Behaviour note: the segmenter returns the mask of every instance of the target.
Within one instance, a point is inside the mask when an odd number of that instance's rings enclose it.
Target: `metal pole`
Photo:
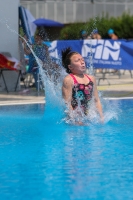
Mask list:
[[[77,2],[73,1],[73,22],[77,21],[76,20],[76,3]]]
[[[86,6],[85,8],[86,2],[83,2],[83,22],[86,22],[86,8],[85,10]]]
[[[116,18],[116,4],[115,0],[114,1],[114,15]]]
[[[38,3],[36,0],[36,18],[39,18],[39,9],[38,6],[39,8]]]
[[[48,4],[45,0],[45,15],[44,13],[46,19],[48,16]]]
[[[54,5],[54,20],[57,20],[57,2],[55,0]]]
[[[127,12],[128,8],[127,4],[127,0],[125,0],[125,12]]]
[[[64,2],[64,23],[66,23],[66,2]]]

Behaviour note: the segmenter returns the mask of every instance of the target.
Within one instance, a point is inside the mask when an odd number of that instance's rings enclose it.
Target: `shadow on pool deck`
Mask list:
[[[118,76],[119,75],[106,75],[106,77],[108,80],[110,84],[110,86],[108,83],[106,79],[105,80],[101,80],[99,85],[97,87],[100,93],[102,93],[102,96],[108,98],[128,98],[133,97],[133,79],[128,71],[126,71],[126,73],[121,75],[120,79]],[[45,98],[44,91],[40,91],[38,94],[35,88],[29,88],[29,91],[25,91],[22,87],[22,91],[12,92],[7,93],[6,91],[0,92],[0,105],[19,104],[26,104],[41,103],[45,103]],[[103,76],[100,75],[102,74],[96,74],[96,80],[98,85],[98,79]]]

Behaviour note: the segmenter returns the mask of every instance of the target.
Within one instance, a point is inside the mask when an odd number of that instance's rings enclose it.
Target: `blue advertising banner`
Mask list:
[[[124,69],[133,70],[133,41],[119,40],[106,40],[100,39],[102,40],[75,40],[55,41],[51,42],[49,46],[49,50],[50,56],[54,59],[61,65],[61,51],[67,47],[71,47],[72,51],[76,51],[80,53],[85,59],[87,64],[87,67],[89,67],[90,60],[92,57],[92,62],[94,67],[97,68],[119,69]]]

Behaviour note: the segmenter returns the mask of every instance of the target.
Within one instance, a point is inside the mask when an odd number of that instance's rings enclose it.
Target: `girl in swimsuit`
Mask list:
[[[62,62],[63,66],[68,74],[64,79],[63,81],[62,90],[62,94],[66,104],[68,105],[70,110],[76,110],[79,106],[84,114],[84,115],[88,115],[89,104],[90,104],[92,98],[94,98],[95,104],[98,112],[100,116],[102,122],[104,121],[103,116],[102,107],[98,94],[95,77],[85,74],[86,70],[85,62],[82,56],[77,52],[71,51],[71,48],[68,48],[62,51]]]

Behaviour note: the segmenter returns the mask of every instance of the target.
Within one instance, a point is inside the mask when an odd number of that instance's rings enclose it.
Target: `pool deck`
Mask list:
[[[127,69],[123,75],[123,69],[119,78],[118,74],[107,74],[106,76],[107,80],[100,80],[100,84],[98,85],[97,86],[98,90],[102,92],[103,96],[103,97],[114,98],[133,98],[133,70],[132,73],[132,78],[130,73]],[[102,77],[100,75],[99,73],[96,77],[97,82],[98,84],[98,79]],[[108,83],[109,80],[110,86]]]
[[[45,103],[45,99],[44,92],[42,91],[38,93],[35,88],[31,88],[26,90],[24,89],[20,90],[22,91],[11,92],[7,93],[8,92],[0,92],[0,106],[3,105],[12,105],[21,104],[19,105],[26,104],[32,104],[41,103]]]
[[[133,98],[133,77],[131,77],[131,75],[128,70],[123,74],[122,72],[120,77],[116,74],[106,74],[106,78],[108,78],[104,80],[100,80],[100,84],[98,85],[97,85],[98,90],[101,92],[103,97],[106,98]],[[22,89],[21,91],[11,92],[7,93],[6,91],[0,92],[0,105],[5,105],[24,104],[30,104],[41,103],[45,103],[45,98],[44,91],[42,91],[38,93],[36,92],[35,88],[29,88],[28,90]],[[97,73],[96,76],[97,84],[98,84],[98,80],[103,76],[99,73]],[[109,82],[111,84],[108,84],[108,80]],[[133,70],[132,73],[133,75]]]

